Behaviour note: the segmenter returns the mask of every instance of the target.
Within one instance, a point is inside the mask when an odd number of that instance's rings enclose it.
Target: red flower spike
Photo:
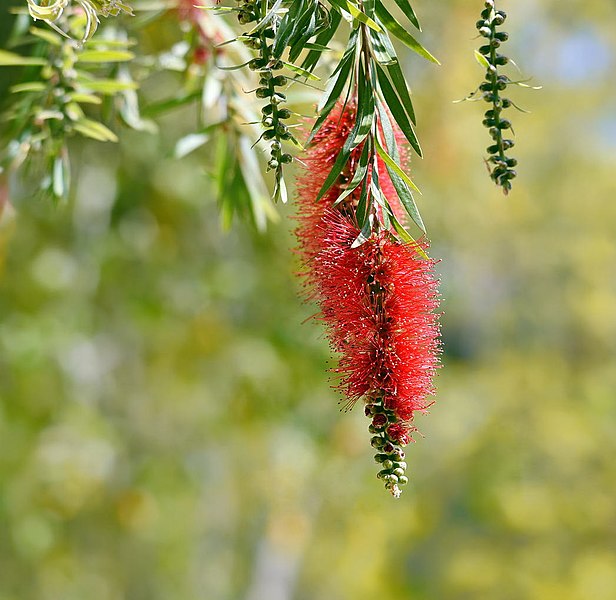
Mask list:
[[[379,452],[375,458],[383,467],[378,475],[395,497],[400,495],[400,486],[406,483],[403,446],[411,442],[413,412],[424,410],[431,404],[425,399],[434,392],[432,381],[438,364],[439,339],[437,283],[433,274],[434,261],[420,257],[416,246],[400,243],[386,229],[373,234],[360,247],[351,247],[359,234],[353,208],[358,192],[339,205],[333,206],[350,177],[346,174],[317,202],[317,196],[354,123],[354,108],[333,110],[317,134],[305,158],[306,171],[298,180],[299,227],[296,232],[305,269],[304,277],[308,296],[319,304],[321,320],[325,323],[331,348],[340,355],[339,366],[334,370],[339,376],[338,388],[344,393],[349,408],[362,398],[367,404],[366,416],[373,418],[369,430],[375,435],[370,442]],[[384,164],[378,161],[379,186],[398,217],[402,219],[402,210]],[[361,146],[351,155],[348,173],[352,173],[361,152]],[[397,144],[403,148],[402,135],[397,131]]]

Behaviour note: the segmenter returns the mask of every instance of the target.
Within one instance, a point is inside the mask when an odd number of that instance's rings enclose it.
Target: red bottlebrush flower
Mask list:
[[[362,398],[366,401],[366,414],[371,418],[372,445],[380,451],[376,458],[385,468],[378,474],[395,496],[400,495],[398,484],[406,483],[402,447],[409,442],[414,412],[425,409],[430,403],[425,399],[434,392],[432,381],[438,364],[439,336],[438,318],[434,311],[438,307],[437,283],[433,275],[434,261],[421,257],[417,247],[399,242],[385,229],[373,234],[359,247],[352,247],[360,232],[352,203],[358,194],[350,195],[348,203],[334,204],[344,188],[345,176],[317,203],[317,195],[353,124],[353,108],[332,112],[316,136],[305,158],[306,172],[298,179],[299,203],[299,226],[296,232],[305,269],[305,279],[310,297],[317,301],[321,310],[320,319],[325,323],[332,349],[340,355],[339,366],[334,370],[339,376],[339,389],[345,394],[349,408]],[[395,192],[384,165],[377,163],[380,187],[396,214],[400,209]],[[350,158],[350,173],[361,151],[360,146]]]

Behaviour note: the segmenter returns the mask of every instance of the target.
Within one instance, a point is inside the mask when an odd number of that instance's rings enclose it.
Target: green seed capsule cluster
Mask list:
[[[491,104],[491,108],[485,112],[484,126],[488,128],[494,143],[487,148],[489,166],[492,180],[503,189],[506,195],[511,189],[513,180],[517,174],[513,167],[517,165],[517,159],[506,156],[506,151],[514,146],[514,140],[504,138],[505,132],[511,128],[511,121],[502,117],[502,111],[512,106],[512,101],[501,96],[501,92],[505,91],[511,81],[507,76],[498,74],[498,67],[508,64],[509,60],[506,56],[497,52],[503,42],[508,40],[509,35],[496,29],[504,23],[507,14],[501,10],[496,10],[494,0],[486,0],[480,19],[476,25],[480,35],[486,38],[487,43],[479,48],[479,53],[484,56],[488,64],[485,80],[479,87],[482,97],[487,103]]]
[[[284,67],[283,62],[272,55],[272,41],[275,37],[275,29],[270,26],[253,32],[244,34],[242,38],[245,45],[256,51],[258,56],[250,61],[248,65],[251,70],[260,74],[259,85],[255,93],[258,98],[268,101],[261,110],[263,131],[262,138],[271,142],[270,147],[271,156],[268,162],[268,170],[275,170],[280,178],[283,164],[291,163],[293,159],[291,155],[282,151],[282,141],[295,141],[284,121],[290,118],[292,113],[289,109],[282,107],[287,99],[285,94],[277,88],[284,88],[288,83],[288,79],[283,75],[275,74]],[[265,15],[261,13],[262,3],[257,0],[247,0],[242,2],[238,10],[238,20],[242,25],[261,20]]]
[[[398,422],[395,412],[384,407],[381,397],[371,400],[365,407],[365,415],[373,419],[368,429],[370,433],[374,434],[371,440],[371,445],[377,450],[374,459],[382,467],[376,476],[385,483],[385,488],[391,492],[395,497],[399,497],[401,493],[400,486],[408,484],[406,473],[407,464],[404,460],[405,454],[402,448],[409,440],[406,434],[392,436],[390,427]]]

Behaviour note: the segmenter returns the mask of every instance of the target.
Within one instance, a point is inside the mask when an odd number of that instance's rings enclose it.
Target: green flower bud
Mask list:
[[[404,485],[408,484],[409,479],[405,476],[400,476],[398,480],[398,482],[400,485]]]
[[[293,158],[291,154],[285,153],[280,157],[280,161],[283,163],[288,164],[292,162]]]
[[[269,88],[263,87],[256,89],[256,94],[257,98],[263,99],[268,97],[272,95],[272,91]]]

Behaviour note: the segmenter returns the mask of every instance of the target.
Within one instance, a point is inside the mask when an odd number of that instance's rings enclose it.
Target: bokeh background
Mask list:
[[[78,148],[78,188],[70,207],[22,203],[16,209],[5,206],[0,232],[0,600],[611,600],[616,598],[616,134],[616,4],[602,0],[522,0],[500,3],[509,12],[507,52],[542,91],[513,90],[514,99],[533,114],[511,114],[518,140],[519,177],[506,198],[490,182],[481,160],[489,138],[481,124],[483,104],[452,104],[475,88],[483,73],[473,58],[474,26],[482,3],[463,0],[418,3],[426,44],[443,62],[439,69],[401,51],[414,92],[425,159],[413,161],[413,177],[422,188],[421,208],[430,233],[442,283],[444,352],[435,406],[417,421],[423,435],[407,450],[411,482],[400,500],[390,498],[377,480],[362,410],[341,414],[326,374],[330,353],[317,323],[303,323],[315,309],[300,302],[293,245],[293,203],[280,207],[281,220],[262,235],[240,221],[227,233],[221,229],[211,180],[206,176],[207,150],[176,161],[170,152],[179,136],[191,130],[192,116],[183,110],[161,120],[161,136],[123,131],[119,147],[87,142]],[[160,95],[168,80],[152,81],[145,92]],[[153,45],[162,24],[150,28]]]

